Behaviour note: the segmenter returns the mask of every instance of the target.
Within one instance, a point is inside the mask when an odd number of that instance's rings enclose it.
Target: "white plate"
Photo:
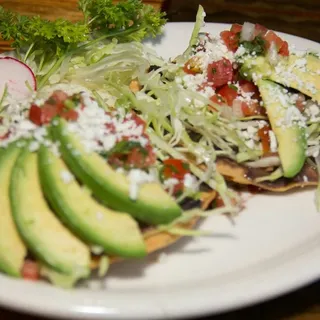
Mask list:
[[[103,291],[82,288],[71,291],[65,291],[44,283],[32,283],[11,279],[0,274],[0,302],[3,306],[32,313],[58,317],[90,319],[131,319],[178,318],[215,313],[249,305],[290,291],[320,278],[320,214],[316,213],[314,205],[314,190],[305,191],[283,195],[256,195],[247,203],[247,207],[237,219],[237,226],[232,226],[224,217],[213,217],[205,221],[201,227],[217,231],[212,237],[181,241],[164,252],[168,254],[158,261],[155,253],[143,261],[138,262],[132,261],[114,265],[106,281],[106,287]],[[165,36],[155,46],[164,57],[173,56],[182,52],[187,44],[193,25],[189,23],[176,23],[166,25]],[[292,36],[284,35],[286,39],[301,49],[310,48],[320,50],[320,44]],[[207,24],[206,28],[212,32],[217,33],[229,26],[220,24]]]

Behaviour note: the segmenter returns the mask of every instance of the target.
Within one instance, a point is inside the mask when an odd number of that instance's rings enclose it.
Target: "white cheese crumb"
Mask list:
[[[196,177],[188,173],[186,174],[185,174],[183,182],[185,188],[193,191],[197,191],[198,187],[197,181]]]
[[[129,181],[130,185],[129,194],[130,199],[135,200],[138,198],[139,188],[142,184],[154,182],[154,177],[146,172],[139,169],[133,169],[129,171],[128,176]]]
[[[273,131],[272,130],[268,130],[270,131],[267,133],[269,133],[270,145],[270,151],[273,152],[277,152],[277,142],[276,137]]]
[[[34,152],[38,150],[40,146],[39,142],[35,141],[32,141],[29,146],[29,150],[30,152]]]
[[[74,176],[68,171],[66,170],[64,170],[60,172],[60,176],[62,180],[65,184],[69,184],[70,183],[74,180]]]

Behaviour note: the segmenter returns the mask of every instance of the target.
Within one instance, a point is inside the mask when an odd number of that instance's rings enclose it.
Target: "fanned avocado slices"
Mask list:
[[[11,178],[9,193],[13,217],[22,238],[32,253],[41,261],[54,270],[60,273],[74,276],[78,279],[88,277],[90,273],[90,251],[87,245],[86,245],[71,233],[58,219],[48,205],[44,197],[39,177],[37,153],[30,152],[28,146],[26,146],[15,162]]]
[[[131,199],[129,194],[130,190],[130,182],[126,176],[114,170],[101,156],[93,152],[87,153],[80,140],[75,134],[68,132],[67,123],[64,119],[59,119],[58,124],[52,127],[53,137],[61,143],[61,147],[62,157],[72,172],[83,184],[88,186],[92,191],[95,197],[107,206],[116,210],[126,212],[133,216],[136,220],[152,225],[166,224],[169,223],[181,215],[182,210],[172,197],[157,183],[147,183],[142,185],[139,189],[138,197],[135,201]]]
[[[47,147],[41,146],[39,153],[39,171],[43,190],[49,202],[65,224],[73,230],[88,243],[100,246],[107,253],[111,255],[116,255],[124,257],[142,257],[146,255],[146,250],[142,235],[140,231],[138,223],[128,214],[114,211],[103,206],[93,199],[89,193],[79,184],[61,158],[53,154]]]

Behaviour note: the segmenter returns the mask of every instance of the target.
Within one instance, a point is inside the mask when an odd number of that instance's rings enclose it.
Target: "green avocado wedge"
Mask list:
[[[43,195],[40,180],[38,169],[38,160],[37,153],[30,152],[28,146],[26,146],[15,162],[11,178],[10,189],[10,199],[12,210],[12,214],[20,234],[30,250],[38,259],[56,271],[64,274],[75,275],[78,279],[88,277],[90,273],[90,252],[89,248],[71,233],[60,221],[50,209]]]
[[[306,158],[306,149],[307,143],[306,139],[305,124],[300,112],[290,100],[290,98],[286,90],[278,84],[268,80],[264,80],[260,79],[257,83],[259,88],[260,93],[265,106],[272,129],[278,141],[278,151],[284,175],[284,177],[291,178],[298,174],[304,165]]]
[[[11,173],[15,162],[22,148],[18,148],[14,142],[8,148],[0,150],[0,270],[14,277],[21,277],[21,271],[27,251],[27,249],[18,232],[12,216],[9,195],[9,186],[11,177]]]
[[[100,246],[104,249],[106,253],[123,257],[142,257],[146,255],[146,249],[144,241],[137,222],[128,214],[113,211],[103,206],[93,199],[89,193],[75,179],[62,159],[54,154],[46,146],[41,146],[39,152],[39,169],[43,190],[48,201],[67,226],[68,226],[83,239],[90,244]]]
[[[60,118],[57,125],[52,126],[52,132],[55,139],[61,142],[61,150],[63,158],[70,169],[80,181],[91,189],[95,197],[107,206],[119,211],[127,212],[136,219],[150,225],[168,224],[181,215],[182,210],[171,196],[157,183],[151,183],[143,184],[139,189],[137,200],[132,200],[129,195],[130,189],[130,183],[127,177],[121,173],[115,171],[101,156],[94,152],[88,153],[83,146],[79,138],[74,134],[68,131],[67,122]]]
[[[258,75],[262,75],[263,78],[279,83],[283,85],[297,90],[312,98],[320,104],[320,76],[319,72],[320,68],[320,58],[310,54],[306,54],[302,57],[292,54],[288,57],[280,57],[279,61],[275,66],[271,65],[265,57],[250,58],[246,58],[240,70],[241,74],[248,79],[252,79],[254,73]]]

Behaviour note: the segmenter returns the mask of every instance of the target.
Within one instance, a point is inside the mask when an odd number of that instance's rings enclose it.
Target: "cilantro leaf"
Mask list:
[[[260,55],[264,55],[266,51],[266,43],[264,39],[260,36],[259,35],[255,37],[254,40],[250,41],[241,41],[240,44],[241,45],[244,47],[249,54],[256,53],[254,54],[258,56]]]

